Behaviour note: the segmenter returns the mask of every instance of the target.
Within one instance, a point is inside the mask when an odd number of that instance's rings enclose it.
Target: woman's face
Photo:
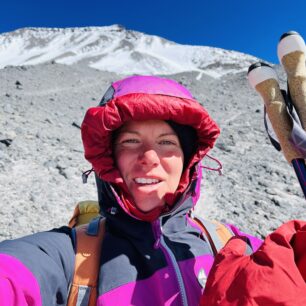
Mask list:
[[[148,212],[157,207],[165,204],[164,198],[167,193],[174,193],[178,186],[182,172],[184,159],[183,154],[178,137],[172,128],[165,121],[157,120],[150,120],[146,121],[132,121],[128,122],[121,128],[115,141],[114,150],[116,163],[119,170],[138,209],[144,212]]]

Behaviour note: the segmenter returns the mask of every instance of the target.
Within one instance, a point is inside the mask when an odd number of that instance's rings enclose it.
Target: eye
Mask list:
[[[123,139],[119,141],[119,144],[123,145],[121,146],[136,147],[134,146],[139,145],[140,141],[139,139],[135,138],[123,138]]]
[[[136,144],[140,142],[138,139],[132,138],[128,138],[130,139],[123,139],[121,142],[121,143],[126,144]]]
[[[159,144],[164,145],[175,145],[177,144],[173,141],[167,140],[161,140],[159,143]]]

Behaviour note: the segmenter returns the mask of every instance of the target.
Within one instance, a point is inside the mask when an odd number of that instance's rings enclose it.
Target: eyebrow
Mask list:
[[[174,132],[169,132],[167,133],[163,133],[158,136],[159,137],[168,136],[172,136],[170,135],[175,136],[177,137],[177,134]]]
[[[124,133],[128,133],[140,135],[141,134],[137,131],[129,130],[125,130],[121,131],[117,134],[119,135]],[[174,132],[166,132],[168,133],[163,133],[158,136],[158,137],[171,136],[176,136],[177,138],[177,134]]]
[[[118,132],[118,135],[120,135],[124,133],[139,134],[139,132],[130,130],[122,130]]]

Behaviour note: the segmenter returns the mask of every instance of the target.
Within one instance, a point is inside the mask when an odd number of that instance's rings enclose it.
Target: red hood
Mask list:
[[[174,201],[184,191],[190,182],[190,169],[204,157],[213,146],[220,132],[219,128],[206,111],[197,101],[191,98],[185,98],[159,94],[135,93],[131,93],[113,98],[102,106],[90,108],[86,114],[82,126],[82,138],[85,151],[85,157],[92,165],[97,175],[103,180],[112,183],[122,191],[128,191],[118,170],[115,166],[112,154],[112,143],[111,145],[112,132],[120,127],[126,122],[132,120],[170,120],[180,124],[192,126],[197,132],[198,140],[198,148],[181,178],[176,194],[168,197],[166,200],[168,204],[172,205]]]

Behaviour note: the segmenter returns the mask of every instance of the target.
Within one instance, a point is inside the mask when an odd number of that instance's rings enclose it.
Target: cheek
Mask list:
[[[169,176],[169,183],[171,183],[171,185],[175,185],[175,189],[178,185],[182,174],[183,168],[183,161],[182,157],[173,157],[164,162],[164,168],[168,174]]]
[[[127,181],[130,176],[137,161],[138,156],[137,152],[135,152],[128,150],[121,150],[116,153],[115,156],[116,161],[116,165],[122,177],[125,181],[127,183],[129,182]]]
[[[120,151],[115,154],[116,165],[118,169],[124,178],[129,172],[129,167],[133,162],[133,156],[130,155],[132,154],[128,154],[124,151]]]

